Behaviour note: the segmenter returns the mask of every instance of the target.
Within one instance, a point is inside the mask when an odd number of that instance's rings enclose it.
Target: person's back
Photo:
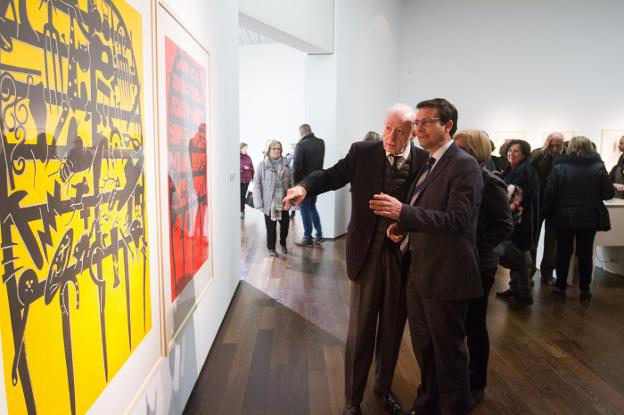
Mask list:
[[[294,180],[296,184],[310,173],[323,168],[325,149],[324,141],[316,137],[308,124],[304,124],[299,127],[300,140],[297,144],[295,150],[295,154],[293,162]],[[323,238],[320,218],[316,206],[316,195],[307,199],[301,204],[300,211],[304,228],[304,234],[302,240],[296,243],[302,246],[312,246],[314,242],[322,242]],[[315,231],[315,238],[313,241],[312,234],[313,228]]]
[[[323,168],[325,149],[324,141],[314,135],[311,131],[310,133],[302,137],[296,147],[294,161],[294,178],[296,183],[312,172]]]

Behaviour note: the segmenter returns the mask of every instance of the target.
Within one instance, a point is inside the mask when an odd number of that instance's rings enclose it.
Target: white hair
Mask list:
[[[400,103],[396,103],[387,110],[387,115],[396,114],[400,115],[403,120],[413,122],[416,116],[416,112],[414,108],[406,104]]]

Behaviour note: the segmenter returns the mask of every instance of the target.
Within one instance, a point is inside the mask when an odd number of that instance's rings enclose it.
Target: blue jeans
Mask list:
[[[322,231],[321,227],[320,220],[316,207],[316,203],[317,197],[315,196],[313,197],[305,198],[302,202],[300,206],[300,212],[302,219],[304,229],[304,233],[303,240],[312,240],[312,233],[313,227],[316,231],[316,238],[322,238]]]

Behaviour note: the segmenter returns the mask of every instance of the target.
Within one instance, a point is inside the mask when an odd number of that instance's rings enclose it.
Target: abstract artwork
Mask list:
[[[9,413],[85,413],[152,327],[146,219],[144,166],[142,16],[122,0],[0,0],[0,232],[1,246],[0,325],[6,395]]]
[[[171,296],[171,301],[175,300],[208,257],[209,249],[207,216],[208,212],[207,185],[206,109],[206,68],[195,60],[169,37],[165,38],[166,104],[168,163],[168,189],[169,201]]]
[[[160,233],[164,235],[162,249],[163,254],[165,313],[163,334],[164,354],[168,353],[176,338],[192,315],[198,303],[207,291],[212,277],[210,199],[210,56],[207,50],[163,1],[158,1],[157,40],[158,115],[160,199],[161,216],[169,219],[161,221]]]

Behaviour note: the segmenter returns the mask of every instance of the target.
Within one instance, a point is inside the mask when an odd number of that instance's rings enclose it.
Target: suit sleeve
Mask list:
[[[336,190],[344,186],[351,181],[355,170],[356,148],[355,144],[353,144],[345,158],[341,159],[333,166],[327,169],[317,170],[311,173],[299,182],[306,188],[308,195],[313,196],[332,190]]]
[[[452,167],[454,176],[451,180],[451,184],[448,190],[448,201],[445,210],[429,209],[403,204],[398,223],[399,229],[412,232],[439,233],[454,236],[462,236],[467,228],[474,226],[476,204],[480,199],[483,188],[483,181],[479,167],[474,159],[462,158]]]
[[[547,218],[551,217],[554,213],[555,206],[558,186],[559,186],[559,170],[555,167],[547,179],[544,193],[543,198],[543,202],[542,211],[543,217]]]

